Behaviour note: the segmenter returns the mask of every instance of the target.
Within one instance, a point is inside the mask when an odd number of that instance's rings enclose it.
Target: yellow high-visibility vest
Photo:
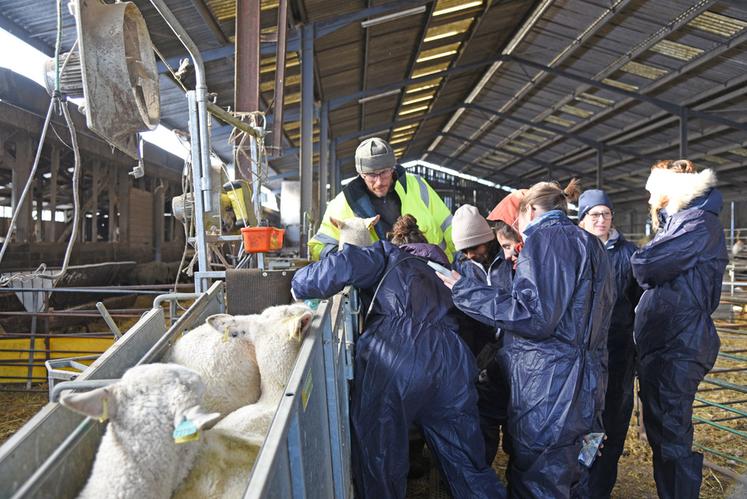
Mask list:
[[[441,198],[422,177],[407,172],[398,165],[394,189],[401,202],[401,214],[410,214],[416,218],[420,229],[425,235],[429,243],[441,246],[451,261],[454,251],[451,235],[452,214]],[[362,179],[358,177],[345,187],[328,205],[318,232],[308,243],[310,258],[316,260],[331,251],[336,251],[339,243],[340,230],[330,222],[330,217],[342,220],[354,217],[367,218],[377,215],[372,212],[366,212],[364,207],[356,201],[366,195],[362,189],[367,189]],[[379,238],[374,226],[371,230],[372,239],[376,242]]]

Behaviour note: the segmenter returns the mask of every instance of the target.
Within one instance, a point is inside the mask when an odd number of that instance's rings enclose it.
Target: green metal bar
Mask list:
[[[747,460],[743,459],[739,457],[724,453],[721,452],[714,449],[709,448],[694,442],[693,446],[698,448],[706,452],[743,464],[747,465]]]
[[[703,404],[710,406],[716,407],[726,411],[741,415],[742,416],[747,417],[747,412],[715,402],[704,399],[695,396],[695,400]]]
[[[710,377],[706,377],[703,382],[712,384],[720,387],[725,388],[731,389],[743,393],[747,393],[747,387],[731,383],[725,381]]]
[[[692,418],[694,420],[720,429],[741,437],[747,439],[747,432],[740,431],[729,427],[698,416],[693,415]]]
[[[732,360],[743,362],[747,362],[747,357],[740,356],[722,352],[717,355],[720,357]]]

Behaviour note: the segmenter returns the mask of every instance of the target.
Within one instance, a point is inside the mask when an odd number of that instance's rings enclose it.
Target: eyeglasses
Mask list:
[[[365,180],[370,181],[374,181],[379,180],[383,178],[387,175],[390,175],[393,170],[391,169],[387,169],[376,173],[360,173],[361,177]]]
[[[601,218],[605,220],[608,220],[612,218],[613,214],[612,212],[590,212],[586,214],[593,220],[598,220]]]

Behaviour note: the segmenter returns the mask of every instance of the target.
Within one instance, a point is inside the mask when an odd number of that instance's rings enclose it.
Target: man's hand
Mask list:
[[[452,269],[451,275],[447,276],[437,272],[436,274],[444,283],[451,290],[453,286],[462,276],[457,272]]]

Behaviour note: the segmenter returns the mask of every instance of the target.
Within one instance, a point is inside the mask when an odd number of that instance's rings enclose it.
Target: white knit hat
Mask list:
[[[489,242],[495,239],[495,235],[484,217],[479,213],[478,209],[474,206],[466,204],[460,207],[456,211],[452,221],[452,237],[456,250],[461,250]]]

